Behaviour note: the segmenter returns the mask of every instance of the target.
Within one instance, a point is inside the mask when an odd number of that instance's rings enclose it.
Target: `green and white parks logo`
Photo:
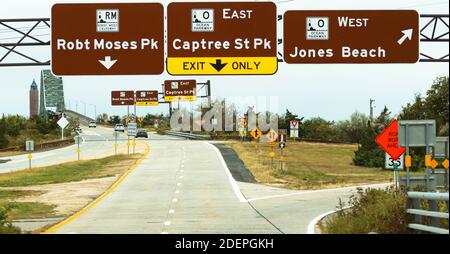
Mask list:
[[[97,32],[119,32],[119,10],[117,9],[97,9],[97,15],[96,19],[97,27]]]
[[[328,17],[307,17],[306,22],[306,39],[309,40],[328,40],[329,38],[329,21]]]

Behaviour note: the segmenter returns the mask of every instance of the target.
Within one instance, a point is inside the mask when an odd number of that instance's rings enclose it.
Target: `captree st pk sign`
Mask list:
[[[52,72],[56,75],[142,75],[161,74],[164,70],[164,9],[160,3],[97,3],[93,4],[56,4],[52,6],[51,25],[52,33],[51,38],[52,62]]]
[[[225,2],[178,2],[170,3],[168,7],[167,71],[173,75],[214,75],[259,74],[274,74],[277,70],[277,36],[276,32],[277,20],[276,5],[271,2],[242,2],[229,1]]]
[[[196,80],[166,80],[164,83],[164,99],[166,102],[181,101],[195,101],[196,99]]]
[[[413,10],[339,10],[295,11],[287,11],[284,15],[284,59],[286,63],[295,64],[307,63],[311,64],[320,63],[414,63],[418,61],[419,55],[419,14]]]
[[[136,102],[136,106],[157,106],[158,104],[158,91],[154,90],[150,90],[152,91],[136,91],[136,99],[135,97]]]

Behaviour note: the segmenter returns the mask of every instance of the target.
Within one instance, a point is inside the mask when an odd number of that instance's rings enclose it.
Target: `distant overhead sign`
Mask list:
[[[413,63],[417,62],[419,55],[419,14],[413,10],[340,10],[338,11],[287,11],[284,15],[284,60],[289,64],[312,63]]]
[[[399,159],[402,154],[406,151],[406,147],[399,147],[398,122],[399,121],[395,120],[394,120],[387,126],[383,132],[376,137],[376,142],[385,152],[389,154],[392,159],[395,160]]]
[[[52,58],[51,62],[53,73],[57,75],[138,75],[161,74],[164,70],[164,13],[163,6],[159,3],[106,3],[104,4],[55,4],[52,8],[51,26],[52,30]]]
[[[168,7],[168,47],[167,70],[171,75],[224,75],[229,74],[274,74],[277,70],[277,39],[276,29],[277,21],[276,4],[269,2],[230,2],[196,2],[170,3]]]
[[[158,91],[154,90],[152,91],[136,91],[136,106],[157,106],[158,104]]]
[[[112,91],[111,94],[111,102],[113,106],[127,106],[134,105],[134,91]]]
[[[177,101],[195,101],[196,99],[196,80],[166,80],[164,83],[164,100],[168,102]]]

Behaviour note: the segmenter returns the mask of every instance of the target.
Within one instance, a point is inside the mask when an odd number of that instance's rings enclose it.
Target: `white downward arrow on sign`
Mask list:
[[[104,60],[99,60],[99,61],[106,69],[110,69],[117,61],[118,60],[111,60],[111,57],[106,55]]]
[[[406,39],[410,40],[412,39],[413,29],[407,29],[402,31],[403,35],[398,41],[398,44],[400,45],[404,44],[403,43]]]

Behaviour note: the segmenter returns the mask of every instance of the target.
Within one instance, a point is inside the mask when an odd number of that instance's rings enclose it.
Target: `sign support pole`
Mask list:
[[[32,156],[31,151],[28,157],[29,159],[29,168],[30,170],[32,166],[31,162],[32,164],[31,159],[32,161]]]
[[[410,155],[409,138],[409,127],[410,126],[406,125],[406,130],[405,128],[406,133],[405,137],[406,141],[406,155],[408,156]],[[408,165],[406,168],[406,185],[407,189],[409,188],[410,184],[410,168]]]
[[[117,135],[118,137],[117,133],[118,135],[117,131],[114,136],[115,136],[115,145],[114,143],[115,151],[115,156],[117,156],[117,145],[118,147],[117,142]]]
[[[426,166],[425,171],[426,169],[426,185],[427,191],[429,190],[430,186],[430,172],[429,165],[424,165]],[[428,126],[426,126],[425,131],[425,135],[426,151],[426,155],[427,157],[430,153],[428,137]]]
[[[77,137],[77,159],[80,160],[80,138],[78,134]]]

